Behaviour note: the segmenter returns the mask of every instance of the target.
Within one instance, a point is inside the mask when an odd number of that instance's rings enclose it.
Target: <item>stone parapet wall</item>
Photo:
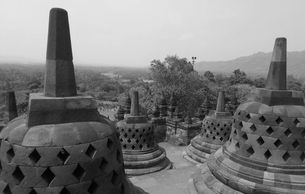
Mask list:
[[[201,122],[197,122],[192,124],[187,124],[187,123],[175,120],[172,120],[168,119],[166,123],[167,130],[166,133],[166,141],[175,145],[184,146],[188,145],[190,142],[192,138],[193,138],[200,133],[202,124]]]

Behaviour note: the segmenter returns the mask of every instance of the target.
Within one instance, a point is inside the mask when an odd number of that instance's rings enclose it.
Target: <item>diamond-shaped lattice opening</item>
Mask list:
[[[286,161],[291,157],[289,153],[287,152],[281,157]]]
[[[13,178],[17,181],[17,184],[21,184],[20,183],[24,178],[25,177],[20,168],[17,166],[12,174]]]
[[[137,145],[139,142],[138,138],[136,141]]]
[[[96,151],[95,147],[94,147],[90,144],[87,149],[85,153],[88,157],[89,156],[92,160],[93,159],[96,153]]]
[[[297,119],[295,119],[294,122],[294,123],[296,126],[301,122]]]
[[[219,133],[219,132],[217,132],[216,134],[218,137]]]
[[[63,187],[59,194],[71,194],[71,192],[65,187]]]
[[[250,127],[250,128],[252,131],[256,131],[256,127],[253,123]]]
[[[287,130],[286,129],[284,133],[288,138],[290,136],[292,132],[291,132],[289,128]]]
[[[136,135],[134,134],[132,134],[132,138],[135,138]]]
[[[29,155],[30,160],[34,163],[36,163],[40,160],[41,156],[37,150],[35,148]]]
[[[131,143],[131,139],[130,138],[126,141],[129,143]]]
[[[254,149],[251,147],[253,146],[249,147],[246,151],[251,155],[254,154]]]
[[[278,147],[282,145],[282,143],[278,138],[274,143],[275,146]]]
[[[114,186],[117,182],[118,180],[118,173],[117,175],[116,171],[113,171],[112,173],[111,182]]]
[[[126,132],[124,135],[124,136],[126,139],[128,135],[127,134]]]
[[[249,120],[251,118],[250,114],[247,114],[245,117]]]
[[[245,132],[242,136],[242,137],[244,140],[248,140],[248,137],[246,133]]]
[[[272,155],[270,151],[268,149],[264,154],[265,158],[268,160]]]
[[[223,131],[223,128],[220,128],[220,131]],[[305,131],[305,130],[304,129],[304,131]]]
[[[235,145],[237,148],[240,148],[240,145],[238,141]]]
[[[262,123],[266,121],[266,119],[263,115],[259,117],[259,119]]]
[[[275,120],[277,124],[280,124],[284,121],[279,117]]]
[[[223,141],[223,137],[220,137],[220,141]]]
[[[241,120],[239,123],[240,128],[241,127],[243,127],[243,124]]]
[[[76,168],[75,169],[72,174],[73,174],[73,176],[77,178],[79,180],[81,180],[85,173],[85,170],[78,164]]]
[[[300,145],[298,141],[296,139],[292,144],[292,145],[295,149]]]
[[[113,141],[109,138],[107,141],[107,148],[111,150],[113,146]]]
[[[8,162],[10,163],[14,157],[15,155],[14,149],[11,147],[6,153]]]
[[[30,192],[27,194],[39,194],[35,191],[36,190],[32,188]]]
[[[57,157],[61,160],[64,165],[70,156],[70,154],[63,148],[62,148],[57,155]]]
[[[264,143],[264,141],[262,137],[260,137],[256,140],[259,145],[265,144]]]
[[[98,184],[94,181],[92,181],[87,191],[88,191],[89,194],[96,194],[96,193],[98,189]]]
[[[236,135],[237,135],[237,131],[235,129],[233,133]]]
[[[239,111],[237,115],[241,115],[241,111]]]
[[[135,145],[132,145],[131,149],[132,148],[133,151],[135,149]]]
[[[52,182],[55,177],[54,173],[53,173],[48,167],[41,176],[44,181],[49,184]]]
[[[12,193],[8,184],[7,184],[5,188],[3,189],[3,193],[6,194],[12,194]]]
[[[227,136],[227,133],[225,131],[224,136]]]
[[[100,170],[104,170],[106,167],[108,163],[106,160],[107,159],[102,158],[101,162],[99,166]]]
[[[300,158],[304,163],[305,157],[305,153],[303,151],[301,155],[300,154]]]
[[[271,128],[273,127],[268,127],[266,131],[269,135],[273,133],[275,131]]]

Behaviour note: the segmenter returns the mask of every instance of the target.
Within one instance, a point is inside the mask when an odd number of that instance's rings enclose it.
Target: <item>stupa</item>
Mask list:
[[[224,93],[223,91],[220,91],[218,97],[216,110],[211,112],[203,121],[201,133],[192,139],[190,145],[186,148],[186,152],[185,157],[190,159],[193,161],[201,163],[205,162],[208,157],[222,146],[229,138],[231,131],[232,120],[232,116],[229,112],[225,112]]]
[[[6,109],[8,116],[8,121],[10,121],[17,117],[18,117],[17,107],[15,95],[15,92],[10,90],[5,93],[5,103]]]
[[[141,116],[139,110],[139,101],[138,92],[134,90],[131,100],[131,111],[130,115],[125,115],[125,119],[121,121],[116,124],[118,132],[120,133],[120,139],[123,152],[123,156],[125,169],[126,174],[131,175],[140,175],[154,172],[169,168],[171,165],[170,161],[167,159],[166,155],[165,150],[157,145],[155,141],[154,134],[154,130],[152,122],[147,120],[147,116]]]
[[[68,19],[67,11],[59,8],[52,8],[50,13],[44,93],[30,94],[29,109],[27,116],[15,118],[0,133],[1,144],[0,149],[1,170],[0,179],[0,192],[4,194],[85,194],[110,193],[114,194],[121,193],[131,194],[143,192],[128,181],[125,175],[121,148],[114,126],[110,125],[110,121],[99,115],[95,100],[89,96],[77,96],[76,89]]]
[[[214,153],[203,167],[201,171],[194,175],[191,181],[192,188],[198,193],[230,193],[285,194],[289,193],[298,194],[305,194],[305,108],[304,104],[303,93],[298,91],[291,91],[286,89],[286,38],[276,38],[275,44],[265,89],[258,89],[253,101],[249,101],[239,106],[234,115],[234,122],[232,126],[232,131],[229,140],[225,145]]]
[[[165,97],[163,96],[160,100],[159,105],[160,113],[160,117],[164,117],[164,118],[168,116],[167,111],[168,107],[167,102]]]

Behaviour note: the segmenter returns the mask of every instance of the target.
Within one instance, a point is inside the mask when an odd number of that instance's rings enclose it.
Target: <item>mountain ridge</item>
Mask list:
[[[251,55],[239,57],[234,59],[223,61],[200,61],[195,64],[195,69],[199,72],[203,72],[208,70],[215,73],[221,73],[228,74],[232,73],[235,69],[239,69],[251,75],[266,75],[268,71],[270,62],[272,56],[272,52],[258,52]],[[305,50],[301,51],[293,51],[287,52],[287,74],[292,75],[299,77],[305,77]]]

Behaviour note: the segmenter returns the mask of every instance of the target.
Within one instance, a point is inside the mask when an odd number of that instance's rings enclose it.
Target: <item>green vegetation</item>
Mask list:
[[[226,107],[228,111],[234,112],[238,105],[247,100],[249,96],[255,87],[264,87],[265,83],[265,78],[261,77],[251,77],[239,69],[234,70],[231,74],[216,74],[211,71],[199,72],[195,71],[193,65],[185,58],[181,58],[177,56],[168,56],[163,61],[159,60],[153,60],[149,70],[145,69],[110,67],[76,67],[75,71],[78,93],[84,95],[91,95],[97,99],[101,110],[111,109],[114,112],[118,102],[129,92],[136,89],[140,94],[140,103],[142,107],[142,113],[151,114],[155,106],[162,98],[166,99],[169,105],[172,94],[177,101],[179,110],[184,117],[188,115],[193,116],[201,112],[207,112],[207,109],[215,109],[218,91],[224,90],[226,97]],[[43,92],[44,65],[29,66],[13,65],[2,65],[0,68],[0,92],[10,89],[16,90],[17,104],[19,113],[26,113],[28,102],[28,94],[34,92]],[[296,78],[288,75],[287,80],[288,89],[301,91],[305,92],[305,82],[303,78]],[[3,112],[3,97],[0,96],[0,112]]]

